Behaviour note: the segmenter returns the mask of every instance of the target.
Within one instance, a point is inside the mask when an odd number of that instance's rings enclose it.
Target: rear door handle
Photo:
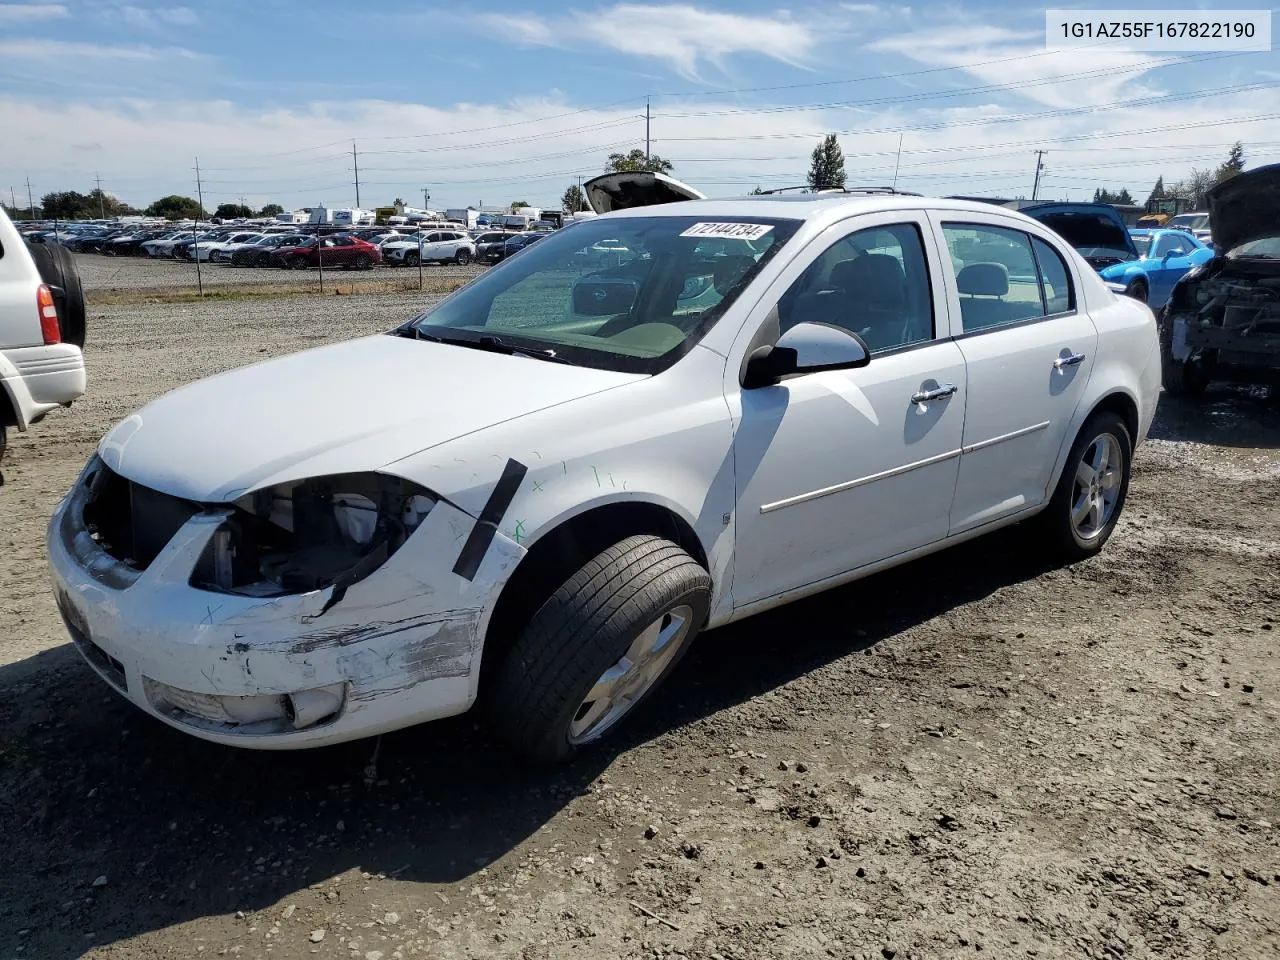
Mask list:
[[[918,391],[912,395],[911,400],[912,404],[923,404],[928,402],[947,398],[953,395],[957,392],[957,386],[953,384],[944,384],[934,388]]]
[[[1055,369],[1059,370],[1082,363],[1086,358],[1086,354],[1072,354],[1067,356],[1061,356],[1055,359],[1053,365]]]

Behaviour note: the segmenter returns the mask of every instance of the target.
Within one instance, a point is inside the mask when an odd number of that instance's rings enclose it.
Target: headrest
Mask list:
[[[957,283],[960,294],[974,296],[988,296],[1003,297],[1009,292],[1008,270],[1003,264],[989,262],[968,264],[957,275]]]
[[[862,302],[875,306],[902,306],[905,302],[905,279],[901,263],[895,257],[885,254],[865,254],[854,259],[839,262],[832,269],[830,277],[832,285],[851,293],[855,293]]]

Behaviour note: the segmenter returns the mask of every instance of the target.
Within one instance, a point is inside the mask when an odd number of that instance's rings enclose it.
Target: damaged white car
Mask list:
[[[1023,519],[1043,524],[1043,549],[1077,559],[1101,549],[1122,512],[1133,448],[1146,436],[1159,392],[1160,363],[1153,315],[1142,303],[1114,296],[1086,263],[1046,227],[1009,209],[878,191],[712,201],[659,174],[598,177],[586,191],[601,216],[550,235],[392,332],[310,350],[195,382],[149,404],[111,430],[50,523],[48,541],[56,598],[77,648],[107,682],[147,713],[202,738],[253,748],[301,748],[379,733],[468,710],[480,698],[498,733],[530,760],[558,761],[611,732],[671,671],[695,634]],[[604,266],[593,250],[626,251]]]

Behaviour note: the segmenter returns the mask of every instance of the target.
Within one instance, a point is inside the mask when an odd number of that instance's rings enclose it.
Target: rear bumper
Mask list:
[[[20,429],[37,421],[54,408],[71,403],[83,395],[87,387],[87,375],[81,350],[72,344],[55,344],[0,350],[0,377],[7,392],[14,401]]]

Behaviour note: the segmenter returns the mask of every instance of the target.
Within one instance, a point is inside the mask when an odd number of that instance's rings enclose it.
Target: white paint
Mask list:
[[[146,406],[100,444],[103,460],[135,482],[204,502],[224,502],[255,488],[330,473],[378,470],[413,480],[442,497],[401,550],[321,616],[331,590],[269,600],[205,593],[188,586],[191,569],[220,518],[216,512],[193,517],[142,575],[122,570],[80,529],[66,542],[60,527],[77,516],[79,492],[62,503],[50,526],[52,576],[107,652],[124,664],[131,700],[153,713],[138,681],[142,675],[195,693],[252,696],[348,684],[348,705],[337,722],[320,728],[250,737],[171,722],[200,736],[257,747],[306,746],[363,736],[466,710],[477,695],[481,644],[502,588],[530,548],[564,522],[601,506],[640,501],[662,507],[686,522],[700,542],[714,584],[710,625],[723,624],[1029,516],[1043,506],[1083,419],[1105,395],[1120,391],[1138,404],[1140,442],[1150,424],[1160,386],[1155,321],[1146,306],[1113,295],[1085,263],[1038,223],[1019,214],[976,204],[905,197],[824,195],[807,198],[680,202],[655,210],[721,224],[725,217],[799,217],[806,221],[695,348],[658,376],[619,374],[381,335],[304,352],[192,384]],[[906,222],[921,229],[932,280],[935,340],[875,357],[866,367],[795,376],[772,386],[743,391],[738,376],[781,294],[830,243],[864,227]],[[939,216],[983,218],[1037,235],[1063,252],[1076,284],[1077,314],[959,339],[959,302],[937,225]],[[509,458],[528,468],[473,581],[453,575],[452,567]],[[917,403],[914,394],[947,383],[958,388],[946,399]],[[1064,348],[1089,358],[1064,374],[1052,365]],[[653,216],[654,207],[607,216]]]

